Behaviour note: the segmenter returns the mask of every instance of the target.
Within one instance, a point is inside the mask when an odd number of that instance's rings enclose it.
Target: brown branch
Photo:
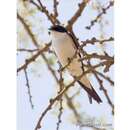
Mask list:
[[[55,102],[60,100],[60,99],[65,92],[71,87],[73,86],[76,81],[75,79],[74,81],[67,86],[65,87],[64,88],[55,98],[51,99],[49,104],[45,110],[43,112],[38,120],[38,122],[35,128],[35,130],[37,130],[41,128],[41,122],[43,118],[46,114],[52,107]]]
[[[39,50],[37,49],[30,49],[21,48],[17,49],[17,51],[24,52],[35,52]]]
[[[93,70],[94,72],[98,74],[98,75],[102,77],[112,85],[114,86],[114,81],[109,78],[111,77],[106,76],[100,72],[99,72],[95,70]]]
[[[28,26],[25,22],[23,18],[21,17],[19,17],[21,22],[22,22],[26,30],[30,36],[33,41],[34,45],[39,49],[39,45],[31,31]],[[43,59],[44,59],[49,70],[54,77],[57,83],[59,83],[59,81],[56,76],[55,73],[55,72],[50,66],[48,60],[43,53],[38,53],[40,54],[36,53],[38,54],[34,57],[40,56],[38,55],[41,55]],[[42,114],[43,117],[47,112],[50,108],[51,110],[51,106],[54,104],[53,100],[50,100],[51,103],[50,104]],[[40,127],[38,123],[36,130],[37,129]],[[40,121],[42,119],[39,119],[39,123]],[[30,62],[33,60],[29,60]],[[25,67],[28,65],[24,65]],[[34,59],[36,58],[31,58]]]
[[[59,3],[57,0],[53,0],[54,4],[54,8],[53,6],[54,10],[54,14],[55,22],[59,22],[56,20],[58,16],[58,12],[57,8]]]
[[[51,44],[52,43],[48,44],[43,48],[40,50],[34,55],[30,58],[26,59],[24,64],[20,66],[17,70],[17,72],[19,72],[24,69],[26,69],[28,65],[35,61],[42,53],[47,51]]]
[[[104,24],[103,22],[104,18],[102,17],[101,16],[99,22],[98,20],[100,32],[101,34],[100,35],[101,37],[104,36],[104,32],[103,28]],[[101,11],[103,10],[103,5],[101,5],[101,2],[97,0],[96,0],[97,6],[97,10],[98,14],[102,12]]]
[[[58,15],[57,7],[59,3],[57,0],[53,0],[54,2],[54,16],[57,17]]]
[[[97,67],[102,67],[107,65],[109,61],[104,61],[102,62],[101,62],[93,66],[92,65],[93,69],[99,68]],[[84,64],[84,67],[89,68],[91,66],[89,65]]]
[[[62,123],[61,117],[63,112],[63,108],[62,101],[63,103],[62,97],[59,102],[60,102],[60,106],[59,111],[58,120],[56,130],[59,130],[60,126],[61,121]]]
[[[106,14],[107,10],[114,5],[114,1],[110,1],[108,6],[104,8],[102,8],[102,12],[97,15],[95,19],[91,21],[90,25],[85,28],[89,30],[96,24],[94,23],[98,23],[96,22],[101,18],[103,14]]]
[[[80,49],[84,57],[79,59],[79,61],[88,60],[89,61],[94,58],[99,59],[104,61],[105,59],[106,63],[104,64],[105,66],[104,71],[105,73],[109,71],[110,67],[114,64],[114,56],[110,56],[105,52],[104,51],[104,55],[100,55],[96,53],[89,54],[81,48]]]
[[[41,122],[43,118],[52,107],[53,106],[55,102],[60,100],[63,94],[65,94],[66,91],[75,84],[75,82],[81,79],[82,77],[82,76],[86,75],[86,74],[91,72],[92,70],[92,68],[88,68],[88,70],[87,71],[83,71],[85,72],[81,75],[77,77],[75,77],[73,81],[68,85],[63,88],[63,89],[57,96],[50,100],[50,102],[46,108],[42,113],[39,119],[38,120],[37,124],[35,128],[35,130],[37,130],[41,128]],[[93,66],[93,68],[95,68],[99,67],[99,63],[98,65]]]
[[[93,128],[95,130],[104,130],[106,129],[96,127],[92,124],[88,123],[86,124],[82,122],[82,116],[80,116],[80,115],[76,109],[73,103],[72,98],[73,97],[69,97],[65,92],[65,96],[67,100],[67,104],[68,106],[72,111],[77,121],[77,124],[80,128],[85,127]]]
[[[37,41],[34,36],[32,32],[31,31],[31,30],[27,24],[26,24],[24,19],[18,14],[20,13],[17,13],[17,17],[23,25],[25,29],[29,35],[32,41],[35,45],[36,47],[38,45]]]
[[[86,6],[86,4],[90,1],[88,0],[84,0],[79,4],[79,8],[78,9],[72,17],[68,22],[68,24],[66,28],[69,30],[72,30],[72,27],[73,25],[81,15]]]
[[[83,44],[81,44],[81,47],[83,47],[87,45],[88,44],[92,44],[93,45],[97,43],[104,44],[102,43],[114,41],[114,39],[115,38],[111,37],[107,39],[100,40],[94,37],[90,40],[82,41]]]
[[[50,12],[46,9],[45,5],[44,7],[40,0],[38,0],[38,1],[40,5],[39,7],[36,3],[37,2],[32,1],[34,0],[29,1],[38,8],[41,12],[45,13],[45,14],[49,20],[50,20],[53,25],[55,25],[54,19],[50,16],[52,15],[48,13]]]
[[[102,60],[106,60],[107,62],[106,67],[105,65],[104,71],[105,73],[109,71],[110,67],[114,64],[114,57],[112,57],[108,55],[98,55],[95,53],[91,54],[93,55],[90,54],[83,58],[84,59],[89,60],[93,58],[96,58]]]
[[[32,100],[32,97],[30,87],[28,76],[27,71],[25,68],[24,70],[26,81],[26,85],[28,90],[29,100],[32,110],[34,107]]]
[[[52,67],[50,65],[48,60],[45,55],[42,54],[42,58],[43,58],[48,68],[48,69],[51,73],[57,83],[59,83],[59,81],[56,75],[56,73],[54,69],[52,69]]]
[[[44,13],[53,25],[55,25],[57,21],[57,23],[59,23],[58,19],[54,18],[56,17],[52,15],[54,14],[50,14],[49,12],[40,0],[37,0],[40,5],[40,6],[35,2],[33,1],[35,0],[30,0],[30,4],[31,3],[35,6],[36,6],[38,10]]]
[[[105,128],[101,128],[95,127],[95,126],[88,123],[89,124],[82,123],[78,125],[80,126],[80,128],[86,127],[91,128],[93,128],[93,130],[107,130]]]
[[[94,68],[93,66],[92,68],[92,72],[93,72],[102,77],[112,85],[114,86],[114,81],[111,79],[109,79],[111,78],[103,74],[95,69]],[[108,68],[108,65],[110,68],[109,64],[113,65],[112,64],[113,62],[114,64],[114,60],[110,60],[112,59],[105,61],[104,64],[102,61],[101,65],[103,63],[103,66],[107,66],[104,68]],[[88,61],[89,59],[88,64],[86,67],[91,67],[90,60],[89,58]],[[99,64],[100,66],[100,63]],[[111,62],[112,62],[112,63],[111,63]]]
[[[112,57],[108,55],[100,55],[96,53],[92,53],[92,54],[85,53],[86,55],[82,58],[79,59],[82,60],[87,60],[85,59],[89,60],[93,58],[96,58],[102,60],[106,60],[112,62],[114,62],[114,57]]]
[[[97,72],[96,74],[94,70],[93,73],[95,76],[100,86],[100,90],[102,90],[108,102],[108,103],[112,109],[112,114],[114,114],[114,106],[107,92],[107,91],[103,85],[103,81],[98,77]]]
[[[39,45],[32,32],[28,25],[26,23],[24,19],[17,13],[17,16],[20,21],[23,25],[25,29],[29,35],[33,42],[33,43],[37,49],[39,49]],[[58,80],[55,74],[55,71],[50,67],[49,62],[46,57],[42,52],[41,55],[41,56],[44,61],[45,61],[48,68],[48,69],[51,73],[55,79],[58,84]]]
[[[72,111],[75,116],[76,119],[79,124],[80,121],[79,120],[80,116],[74,105],[72,101],[72,98],[70,97],[65,93],[65,96],[67,100],[67,104],[68,106]]]
[[[62,96],[59,101],[60,109],[59,107],[59,112],[57,125],[56,130],[59,130],[61,122],[62,122],[61,117],[63,113],[63,101]],[[60,86],[58,94],[62,91],[64,87],[64,83],[63,82],[64,80],[62,75],[62,71],[59,72],[60,76],[59,83],[59,88]],[[59,65],[61,69],[61,65],[59,61]]]

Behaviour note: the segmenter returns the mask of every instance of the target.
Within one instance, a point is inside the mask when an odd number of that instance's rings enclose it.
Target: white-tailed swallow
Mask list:
[[[82,75],[84,70],[83,69],[83,63],[78,59],[80,59],[80,55],[81,54],[77,53],[78,48],[78,44],[71,33],[67,31],[64,27],[59,25],[54,25],[56,26],[52,26],[49,30],[50,30],[50,34],[52,39],[52,46],[57,56],[59,61],[63,67],[67,65],[69,61],[69,59],[73,59],[67,67],[68,70],[70,74],[74,77],[76,77]],[[87,78],[85,74],[78,82],[82,87],[89,95],[89,96],[95,100],[99,103],[103,102],[96,92],[92,86],[90,82]],[[74,56],[75,55],[77,56]]]

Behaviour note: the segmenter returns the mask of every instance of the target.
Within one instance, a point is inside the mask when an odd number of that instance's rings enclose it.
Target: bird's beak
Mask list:
[[[52,31],[52,27],[51,27],[47,29],[50,31]]]
[[[49,31],[51,31],[51,28],[48,28]]]

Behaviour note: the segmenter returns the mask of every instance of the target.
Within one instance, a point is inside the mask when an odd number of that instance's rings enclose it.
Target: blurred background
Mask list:
[[[41,113],[45,110],[49,103],[50,99],[54,98],[57,94],[59,90],[59,85],[56,81],[55,76],[54,78],[53,71],[58,78],[60,78],[58,72],[59,66],[57,57],[54,54],[51,45],[46,52],[43,52],[44,56],[40,55],[30,62],[28,60],[38,53],[40,49],[44,48],[48,44],[51,42],[50,36],[48,32],[48,28],[54,23],[60,22],[63,26],[69,25],[68,21],[75,15],[75,13],[80,7],[79,3],[83,3],[83,0],[40,0],[45,8],[44,9],[40,8],[40,4],[38,0],[18,0],[17,5],[17,14],[18,18],[17,23],[17,66],[18,70],[17,77],[17,130],[34,130],[36,126]],[[89,102],[88,96],[85,91],[81,88],[79,84],[77,83],[72,87],[62,96],[62,100],[55,102],[53,106],[44,117],[42,121],[40,130],[74,130],[80,130],[78,129],[87,130],[113,130],[113,111],[114,105],[113,92],[114,68],[113,64],[108,65],[109,68],[105,73],[104,66],[97,67],[97,71],[103,74],[106,77],[100,76],[100,80],[98,80],[91,72],[87,75],[90,81],[97,92],[100,96],[103,102],[102,104],[97,104],[94,100],[91,105]],[[75,35],[78,40],[80,45],[90,39],[90,44],[86,44],[84,47],[84,51],[90,54],[96,53],[98,55],[108,57],[104,60],[103,58],[95,58],[91,59],[91,64],[95,65],[110,58],[113,59],[114,52],[113,33],[113,6],[109,0],[89,0],[86,5],[84,9],[79,17],[74,23],[71,30],[69,31],[73,31]],[[67,71],[65,70],[62,75],[64,80],[64,84],[67,85],[73,81],[73,79]],[[105,91],[101,90],[101,84],[98,82],[101,81],[103,86],[104,90]],[[19,69],[23,64],[26,67]],[[53,3],[58,2],[55,7]],[[56,15],[56,8],[58,13]],[[58,22],[56,21],[58,18]],[[95,20],[95,22],[91,21]]]

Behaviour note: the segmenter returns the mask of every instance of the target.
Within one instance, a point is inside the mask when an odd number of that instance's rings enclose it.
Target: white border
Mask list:
[[[16,128],[16,86],[16,76],[15,78],[16,72],[16,60],[15,62],[16,56],[15,48],[16,46],[16,18],[15,20],[16,12],[16,1],[14,0],[2,0],[0,3],[0,130],[15,130]]]
[[[115,93],[116,111],[115,126],[115,130],[129,130],[130,128],[130,89],[130,1],[128,0],[120,0],[115,2],[116,7],[115,16],[115,27],[116,27],[115,31],[115,35],[116,41],[115,39],[116,57],[116,83],[115,88],[116,86]]]

